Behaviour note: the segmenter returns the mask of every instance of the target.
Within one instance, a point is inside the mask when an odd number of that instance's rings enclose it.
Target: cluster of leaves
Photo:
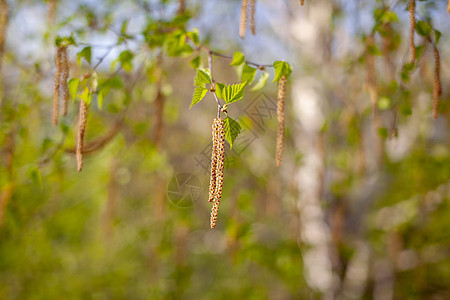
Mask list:
[[[190,108],[201,101],[206,95],[208,91],[213,92],[218,102],[221,98],[225,103],[223,106],[221,110],[226,114],[226,118],[224,119],[225,125],[226,140],[228,141],[231,147],[241,131],[241,127],[237,121],[228,116],[227,109],[228,105],[234,103],[243,99],[246,87],[250,85],[254,82],[257,71],[260,70],[261,72],[257,81],[249,90],[256,91],[262,89],[265,85],[269,77],[269,74],[262,65],[257,68],[251,67],[241,52],[235,52],[232,59],[230,66],[234,66],[241,82],[236,84],[226,84],[214,81],[212,77],[209,69],[198,68],[200,61],[199,55],[194,59],[196,63],[191,65],[196,68],[196,74],[194,80],[195,87]],[[273,63],[274,73],[274,78],[273,82],[278,82],[283,75],[287,77],[293,72],[289,64],[283,61],[277,61]]]

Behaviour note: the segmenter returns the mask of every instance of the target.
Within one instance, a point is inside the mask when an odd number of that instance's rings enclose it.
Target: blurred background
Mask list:
[[[450,174],[449,39],[450,16],[447,12],[447,1],[416,1],[416,64],[410,64],[408,0],[306,0],[302,7],[297,0],[256,0],[255,15],[256,35],[248,28],[244,39],[239,38],[241,1],[67,0],[0,0],[0,156],[0,299],[434,299],[450,299]],[[197,27],[202,45],[228,56],[239,50],[251,61],[264,65],[285,59],[294,69],[287,86],[285,148],[282,166],[275,166],[277,87],[270,67],[268,83],[259,91],[246,90],[245,98],[228,108],[228,114],[241,123],[242,131],[231,150],[227,144],[223,195],[216,229],[210,230],[208,192],[211,145],[211,125],[218,108],[211,94],[190,110],[195,72],[190,61],[199,54],[200,66],[208,67],[206,53],[193,49],[175,54],[167,41],[175,30],[193,31]],[[52,97],[56,36],[73,36],[77,44],[69,47],[70,79],[91,72],[95,65],[98,83],[104,94],[103,104],[95,94],[89,109],[86,142],[91,151],[85,155],[83,172],[77,172],[74,151],[77,136],[79,100],[70,101],[69,112],[56,127],[52,125]],[[239,77],[227,58],[213,57],[214,77],[219,83],[239,83]],[[435,66],[435,45],[439,52],[442,89],[437,120],[432,119]],[[80,52],[91,46],[91,65]]]

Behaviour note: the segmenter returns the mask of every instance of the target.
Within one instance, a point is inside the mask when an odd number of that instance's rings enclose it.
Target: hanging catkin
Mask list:
[[[247,20],[247,14],[248,4],[248,0],[242,0],[241,6],[240,25],[239,34],[241,38],[244,38],[245,36]]]
[[[220,119],[215,119],[212,125],[212,142],[213,142],[211,158],[211,173],[210,177],[209,198],[209,202],[214,202],[216,183],[216,178],[217,156],[217,140],[218,124],[218,120]]]
[[[55,17],[56,5],[57,0],[49,0],[48,3],[48,21],[49,25],[53,25],[54,23]]]
[[[442,93],[442,88],[440,78],[440,55],[438,50],[436,46],[434,46],[434,62],[435,64],[434,69],[434,73],[433,94],[433,118],[437,120],[438,114],[439,99]]]
[[[84,100],[80,100],[79,117],[79,124],[78,137],[76,153],[77,163],[77,169],[79,173],[82,170],[83,166],[83,150],[85,134],[86,129],[87,117],[87,109],[88,107]]]
[[[8,20],[8,5],[6,1],[7,0],[1,0],[0,3],[0,72],[1,70],[3,53],[4,51],[4,46],[6,33],[6,29]]]
[[[256,0],[250,0],[250,6],[251,12],[250,10],[251,15],[250,16],[250,26],[252,34],[254,35],[256,34],[255,19],[255,14]]]
[[[414,63],[415,61],[416,55],[416,51],[414,39],[416,25],[415,16],[415,0],[410,0],[409,3],[408,10],[409,8],[410,28],[410,36],[409,40],[410,52],[410,63]]]
[[[57,51],[55,56],[55,60],[56,70],[54,75],[53,96],[53,115],[52,122],[53,120],[53,125],[57,125],[58,121],[59,107],[59,98],[61,81],[62,67],[62,57],[63,47],[57,47]]]
[[[304,4],[304,0],[300,0],[300,5],[303,6]]]
[[[278,167],[281,165],[283,150],[284,136],[285,118],[285,114],[284,110],[285,106],[286,84],[286,76],[282,76],[279,81],[278,86],[278,96],[277,107],[278,129],[277,140],[276,159],[276,163]]]
[[[447,12],[450,13],[450,0],[448,0],[447,7]]]
[[[216,118],[213,124],[213,144],[211,168],[210,194],[209,201],[214,203],[213,204],[211,212],[211,217],[210,221],[211,229],[214,229],[216,225],[218,210],[222,194],[223,184],[224,161],[225,143],[225,138],[224,123],[222,119]]]
[[[62,68],[61,73],[60,85],[62,90],[63,98],[63,103],[62,114],[64,117],[67,113],[67,110],[69,98],[69,90],[68,86],[69,70],[68,53],[68,48],[66,47],[62,47],[62,56],[61,63],[62,63],[61,70]]]

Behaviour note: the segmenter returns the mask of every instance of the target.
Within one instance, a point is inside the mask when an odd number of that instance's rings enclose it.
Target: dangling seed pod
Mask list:
[[[247,14],[248,4],[248,0],[242,0],[241,6],[240,25],[239,34],[242,39],[245,37],[246,28],[247,20]]]
[[[87,117],[87,111],[88,107],[84,100],[80,100],[79,119],[79,124],[78,137],[76,153],[77,163],[77,169],[79,173],[82,170],[83,166],[83,150],[85,134],[86,129]]]
[[[414,63],[415,61],[416,55],[416,51],[414,39],[416,25],[415,16],[415,0],[410,0],[409,3],[408,10],[409,8],[410,28],[410,37],[409,42],[411,55],[410,53],[410,63]]]
[[[62,60],[63,54],[62,56],[63,48],[64,47],[58,47],[56,52],[55,59],[56,71],[54,75],[53,97],[53,125],[57,125],[58,121],[59,107],[59,97],[61,81],[62,67],[63,63]]]
[[[68,51],[67,47],[62,47],[62,64],[61,69],[62,67],[61,80],[60,85],[62,90],[63,96],[63,103],[62,114],[64,117],[67,113],[67,110],[69,98],[69,91],[68,84],[69,72]]]
[[[222,119],[216,118],[213,123],[212,127],[213,131],[212,135],[213,137],[213,146],[212,153],[211,170],[210,187],[209,202],[213,202],[213,207],[212,207],[210,223],[211,225],[211,229],[214,229],[216,224],[218,211],[219,206],[222,194],[223,184],[224,161],[225,143],[225,138],[224,123]]]
[[[250,26],[252,34],[254,35],[256,34],[255,21],[255,12],[256,0],[250,0],[250,7],[251,11],[250,22]]]
[[[286,76],[282,76],[279,81],[278,86],[278,96],[277,109],[278,127],[277,142],[276,159],[276,163],[278,167],[281,165],[283,149],[284,138],[285,116],[284,108],[285,106],[286,84],[287,79]]]
[[[435,65],[434,72],[433,95],[433,118],[437,120],[438,114],[439,99],[442,94],[442,89],[440,77],[440,55],[438,50],[436,46],[434,46],[434,61]]]

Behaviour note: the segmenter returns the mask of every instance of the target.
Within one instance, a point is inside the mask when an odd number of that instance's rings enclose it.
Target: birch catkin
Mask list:
[[[63,96],[63,103],[62,114],[64,117],[67,113],[67,110],[69,98],[69,91],[68,84],[69,72],[68,51],[67,47],[62,47],[61,54],[62,55],[61,62],[62,63],[61,70],[61,74],[60,85],[62,90]]]
[[[209,198],[209,202],[214,202],[216,183],[216,178],[217,156],[217,142],[218,120],[220,119],[215,119],[212,125],[212,138],[213,144],[212,148],[211,161],[211,173],[210,177]]]
[[[442,93],[442,88],[440,78],[440,55],[438,50],[436,46],[434,46],[434,62],[435,64],[434,69],[434,73],[433,94],[433,118],[437,120],[438,114],[439,99]]]
[[[416,25],[415,16],[415,0],[410,0],[409,3],[408,10],[409,8],[410,28],[410,37],[409,41],[410,51],[410,63],[414,63],[415,61],[416,55],[416,51],[414,39]]]
[[[0,69],[1,71],[3,53],[4,51],[4,46],[6,34],[6,30],[8,19],[8,5],[6,1],[4,0],[0,0]]]
[[[304,0],[301,0],[299,1],[301,6],[305,5],[304,4]]]
[[[54,76],[53,97],[53,115],[52,122],[53,120],[53,125],[57,125],[58,121],[59,107],[59,98],[61,81],[62,67],[62,52],[63,47],[58,47],[57,50],[55,57],[55,61],[56,69]]]
[[[252,34],[254,35],[256,34],[255,19],[255,14],[256,0],[250,0],[250,10],[251,8],[250,14],[251,12],[250,21],[250,26]]]
[[[85,134],[86,129],[87,117],[87,109],[88,107],[84,100],[80,100],[79,119],[79,124],[78,137],[76,153],[77,163],[77,169],[79,173],[82,170],[83,166],[83,150]]]
[[[212,152],[211,171],[210,188],[209,201],[213,203],[210,221],[211,229],[215,229],[217,218],[219,205],[222,196],[223,184],[224,161],[225,143],[225,138],[224,123],[222,119],[216,118],[213,123],[213,147]]]
[[[281,165],[283,150],[284,137],[285,117],[285,111],[284,113],[285,106],[286,84],[286,80],[287,82],[286,76],[282,76],[279,81],[278,86],[278,98],[277,107],[278,129],[277,140],[276,159],[276,163],[278,167]]]
[[[447,12],[450,13],[450,0],[448,0],[447,7]]]
[[[248,0],[242,0],[241,6],[240,25],[239,34],[241,38],[244,38],[245,36],[247,20],[247,14],[248,4]]]

